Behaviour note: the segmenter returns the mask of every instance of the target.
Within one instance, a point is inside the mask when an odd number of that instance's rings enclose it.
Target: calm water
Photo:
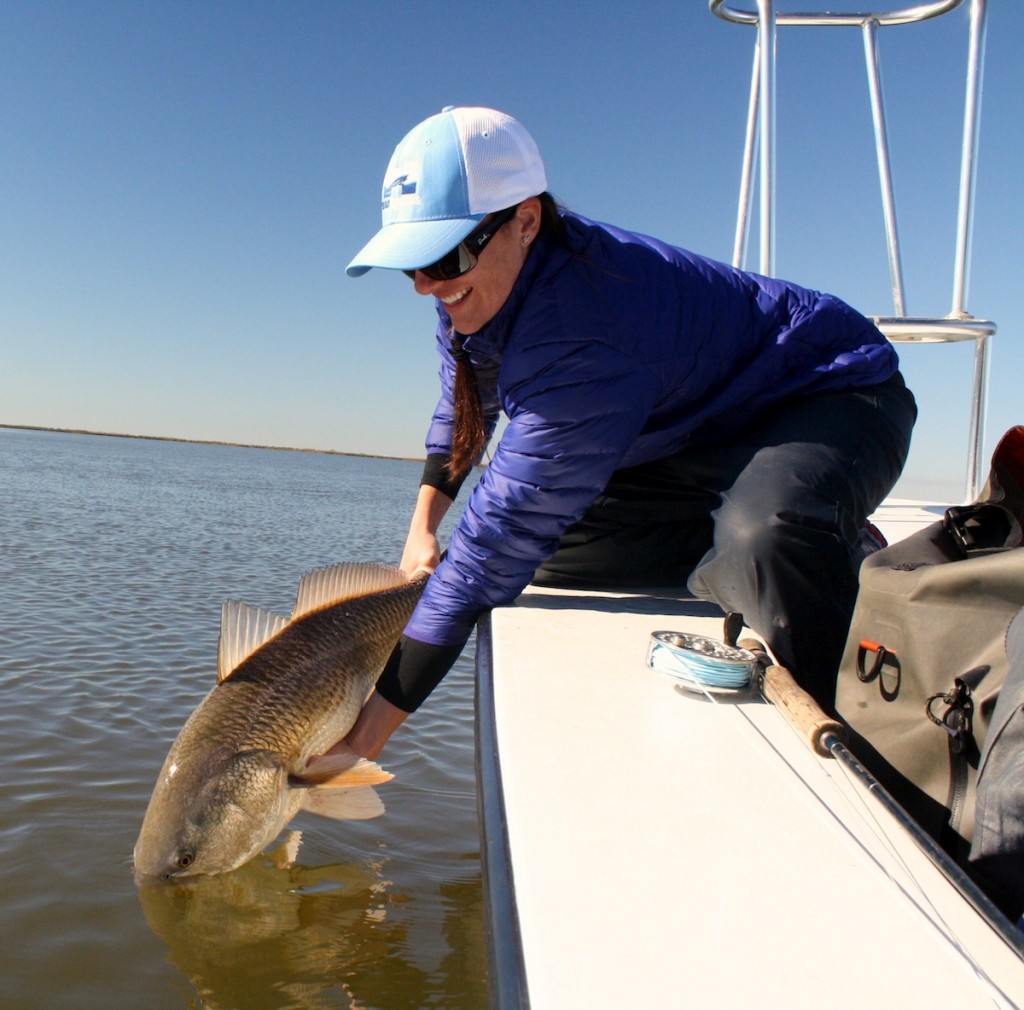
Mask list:
[[[380,790],[389,812],[377,821],[339,823],[302,814],[291,826],[303,832],[298,860],[287,868],[264,856],[231,874],[190,886],[136,889],[129,859],[152,786],[172,738],[214,681],[220,605],[229,596],[288,614],[301,572],[345,559],[398,562],[420,465],[397,461],[0,429],[0,960],[0,1005],[6,1010],[207,1008],[211,1010],[477,1008],[487,1005],[473,765],[472,663],[469,654],[390,744],[380,760],[397,778]]]

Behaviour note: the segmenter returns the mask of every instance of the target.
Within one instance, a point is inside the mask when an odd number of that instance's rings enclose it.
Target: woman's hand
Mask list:
[[[433,572],[437,566],[440,558],[439,545],[436,535],[427,531],[410,531],[403,553],[400,567],[410,578],[418,571]]]

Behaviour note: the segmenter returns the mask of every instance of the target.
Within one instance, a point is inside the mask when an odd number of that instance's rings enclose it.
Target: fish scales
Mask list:
[[[226,872],[260,852],[303,807],[330,817],[367,817],[384,810],[367,784],[391,778],[370,762],[358,761],[351,776],[356,785],[347,785],[347,769],[327,783],[334,795],[325,801],[326,788],[309,789],[302,781],[309,759],[327,750],[349,732],[419,598],[426,578],[409,582],[400,571],[379,566],[339,566],[322,574],[337,572],[342,586],[349,583],[352,569],[357,570],[360,595],[310,608],[292,619],[228,671],[189,717],[168,753],[149,804],[135,851],[136,878],[140,880]]]
[[[304,743],[306,757],[318,743],[328,746],[337,740],[310,739],[309,727],[320,725],[330,735],[333,725],[359,712],[411,611],[399,590],[389,596],[385,594],[348,602],[303,616],[246,660],[230,677],[210,694],[223,693],[223,724],[236,720],[241,738],[251,746],[277,750],[281,755],[296,754]]]

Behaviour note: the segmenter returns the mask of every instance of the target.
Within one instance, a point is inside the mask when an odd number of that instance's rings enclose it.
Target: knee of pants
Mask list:
[[[811,557],[817,566],[827,559],[830,564],[840,564],[849,552],[834,523],[823,518],[766,514],[745,509],[731,509],[716,516],[714,556],[719,559],[731,559],[746,566],[753,566],[763,570],[772,570],[780,561],[792,563],[804,552],[813,552]]]
[[[785,524],[776,517],[750,514],[742,510],[734,509],[717,517],[714,540],[715,554],[718,558],[732,557],[753,560],[760,558],[771,558],[784,543],[788,532]]]

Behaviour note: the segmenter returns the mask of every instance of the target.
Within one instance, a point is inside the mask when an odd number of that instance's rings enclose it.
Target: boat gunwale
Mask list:
[[[476,767],[478,819],[481,839],[481,868],[485,910],[484,921],[488,961],[488,981],[491,1010],[529,1010],[530,1004],[505,805],[497,734],[491,616],[488,610],[478,619],[476,633],[475,719],[476,733],[475,763]]]

